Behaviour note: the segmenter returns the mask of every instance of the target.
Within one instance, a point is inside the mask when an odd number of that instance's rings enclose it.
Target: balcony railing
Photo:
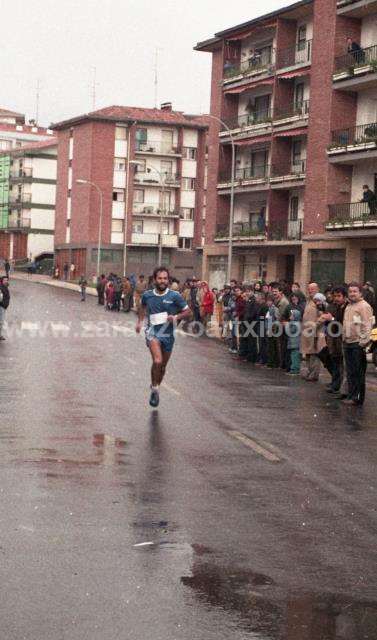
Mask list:
[[[172,145],[173,144],[161,141],[136,141],[136,152],[141,153],[151,153],[165,155],[179,155],[181,152],[181,147]]]
[[[239,222],[235,222],[233,226],[233,237],[243,237],[248,238],[264,236],[266,235],[266,225],[264,219],[259,224],[255,223],[252,224]],[[229,237],[229,225],[217,225],[216,238],[220,239]]]
[[[31,201],[31,194],[27,194],[17,195],[11,195],[9,198],[9,203],[12,205],[16,205],[21,206],[24,204],[30,203]]]
[[[235,182],[241,183],[244,181],[266,179],[269,177],[270,169],[269,165],[265,164],[259,165],[254,165],[236,169],[235,174]],[[220,183],[227,183],[231,182],[231,173],[227,171],[220,174]]]
[[[360,67],[371,65],[373,70],[377,70],[377,45],[373,45],[373,46],[355,51],[349,52],[347,54],[340,56],[335,59],[335,72],[347,71],[352,71]]]
[[[303,101],[295,102],[292,106],[285,110],[281,109],[276,109],[274,113],[274,120],[281,120],[296,117],[306,117],[309,113],[309,100],[305,100]]]
[[[369,222],[377,223],[377,201],[373,201],[371,202],[361,202],[334,204],[329,205],[329,225],[351,226],[360,223],[356,226],[361,226]]]
[[[230,129],[234,129],[247,127],[260,124],[271,122],[272,118],[271,108],[261,110],[248,114],[241,115],[231,119],[226,120],[224,124],[227,124]],[[225,131],[226,130],[223,126],[222,130]]]
[[[179,217],[180,210],[169,207],[162,208],[155,204],[150,205],[143,203],[133,203],[133,213],[137,215],[174,216]]]
[[[255,222],[251,224],[247,223],[234,223],[233,228],[233,236],[241,238],[255,238],[273,241],[296,240],[301,240],[302,236],[302,220],[277,222],[275,221],[267,225],[263,218],[259,222]],[[229,225],[217,225],[216,239],[229,238]]]
[[[332,132],[331,142],[329,149],[355,145],[359,145],[372,142],[377,143],[377,123],[374,122],[345,129],[336,130]]]
[[[133,232],[131,240],[132,244],[139,245],[155,245],[155,246],[159,244],[159,233],[139,233]],[[178,247],[178,235],[162,234],[162,243],[164,247]]]
[[[288,167],[284,167],[276,165],[272,165],[271,177],[275,178],[292,175],[298,175],[305,174],[306,170],[306,159],[302,159],[293,163]]]
[[[9,214],[8,219],[7,228],[12,229],[25,229],[30,228],[30,224],[31,224],[30,218],[27,218],[13,214]]]
[[[162,185],[163,182],[166,186],[179,184],[180,180],[180,175],[172,173],[160,174],[152,172],[141,172],[139,171],[134,174],[134,183],[141,183],[151,185]]]
[[[280,69],[287,67],[291,67],[300,64],[310,63],[312,54],[312,40],[308,40],[297,43],[292,46],[279,51],[278,56],[278,61],[277,68]]]
[[[273,68],[273,50],[266,50],[268,49],[258,52],[246,59],[234,64],[226,64],[224,68],[224,78],[227,79],[240,75],[245,75],[254,72],[261,72],[264,70],[268,70]]]
[[[33,169],[30,167],[25,167],[21,169],[12,169],[10,172],[10,178],[23,178],[32,177],[33,173]]]

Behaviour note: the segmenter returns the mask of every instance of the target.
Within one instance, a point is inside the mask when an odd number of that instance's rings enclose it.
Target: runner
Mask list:
[[[167,268],[159,267],[154,270],[153,276],[155,288],[144,292],[141,299],[141,303],[138,313],[138,319],[135,332],[140,333],[145,316],[147,316],[146,337],[147,346],[150,350],[153,362],[151,372],[151,391],[149,403],[152,407],[157,407],[159,403],[159,387],[165,374],[166,368],[174,346],[174,323],[191,315],[191,311],[182,296],[176,291],[172,291],[168,288],[169,274]]]

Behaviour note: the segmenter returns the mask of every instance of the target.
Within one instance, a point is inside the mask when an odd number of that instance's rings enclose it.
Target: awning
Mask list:
[[[307,128],[298,128],[296,129],[292,129],[277,133],[274,134],[274,137],[294,137],[298,136],[307,135]]]
[[[246,91],[262,86],[269,86],[273,85],[274,81],[273,77],[269,79],[268,78],[266,79],[262,79],[258,81],[244,85],[231,89],[225,90],[224,93],[229,94],[240,94]]]
[[[310,67],[306,67],[308,68],[293,70],[291,71],[283,74],[277,75],[277,77],[280,81],[280,79],[286,80],[293,79],[299,77],[306,76],[308,75],[310,71]]]
[[[254,146],[260,144],[265,144],[271,142],[271,136],[261,136],[256,138],[250,139],[250,138],[239,140],[235,140],[235,145],[238,146]]]
[[[263,31],[268,28],[276,27],[276,21],[273,21],[262,24],[256,25],[252,27],[247,31],[238,35],[230,37],[225,38],[226,42],[230,42],[243,40],[251,37],[258,32]]]

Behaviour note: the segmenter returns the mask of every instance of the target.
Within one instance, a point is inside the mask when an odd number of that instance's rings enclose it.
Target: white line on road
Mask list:
[[[254,440],[242,433],[237,431],[228,431],[229,435],[234,438],[241,442],[246,446],[252,449],[256,453],[262,456],[266,459],[271,462],[280,462],[280,458],[276,455],[264,447],[259,444]]]
[[[181,396],[181,393],[179,392],[175,389],[169,385],[165,383],[164,382],[161,386],[171,393],[177,396]]]

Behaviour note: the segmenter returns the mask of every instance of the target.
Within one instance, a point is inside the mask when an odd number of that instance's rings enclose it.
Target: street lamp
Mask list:
[[[235,144],[233,135],[228,125],[221,119],[211,114],[205,114],[206,117],[209,117],[221,124],[228,133],[230,137],[232,149],[231,176],[230,206],[229,225],[228,257],[227,274],[227,282],[230,283],[232,272],[233,244],[233,235],[234,213],[234,198],[235,176]]]
[[[99,186],[95,183],[88,180],[82,179],[76,179],[76,183],[83,185],[88,185],[96,189],[99,195],[100,201],[99,225],[98,239],[97,260],[97,279],[100,274],[100,263],[101,243],[102,229],[103,207],[103,193]]]
[[[126,278],[127,264],[127,238],[128,216],[128,202],[130,171],[130,166],[138,166],[142,163],[136,160],[129,160],[128,158],[127,167],[126,187],[125,200],[125,207],[124,230],[124,236],[123,259],[123,274]]]
[[[160,210],[159,241],[158,254],[158,264],[161,265],[162,263],[162,252],[163,244],[162,239],[163,233],[163,213],[164,209],[162,208]],[[161,195],[162,193],[162,207],[166,207],[165,206],[165,191],[166,183],[163,177],[163,172],[153,167],[146,166],[146,171],[149,172],[155,171],[159,175],[161,182],[162,190]],[[129,162],[137,166],[144,166],[143,162],[133,161]]]

